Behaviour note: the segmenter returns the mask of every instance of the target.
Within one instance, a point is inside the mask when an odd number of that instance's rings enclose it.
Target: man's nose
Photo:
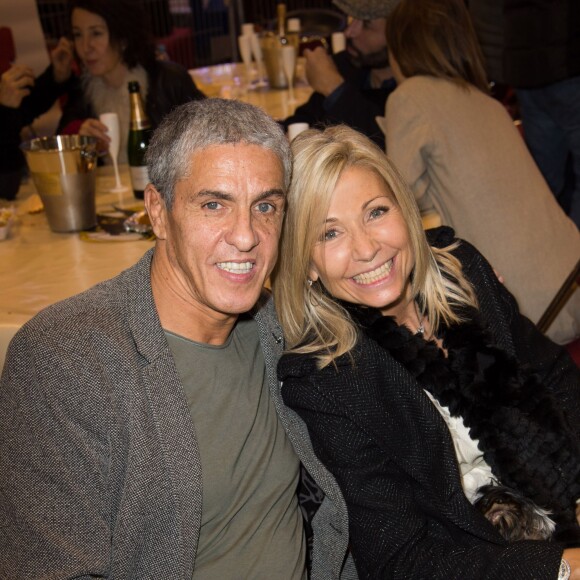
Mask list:
[[[227,243],[233,246],[240,252],[247,252],[251,250],[257,245],[259,241],[254,222],[253,217],[250,213],[239,213],[232,217],[232,223],[225,239]]]
[[[348,24],[344,32],[347,38],[353,38],[359,35],[362,29],[362,21],[354,18],[349,20]]]

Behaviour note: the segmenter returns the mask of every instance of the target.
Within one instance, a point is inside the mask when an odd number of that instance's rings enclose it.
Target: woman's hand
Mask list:
[[[79,135],[92,136],[98,138],[97,149],[99,153],[106,153],[109,147],[110,139],[107,133],[108,131],[107,127],[97,119],[89,118],[83,122],[79,130]]]
[[[580,580],[580,548],[565,549],[563,553],[563,558],[570,564],[571,570],[570,580]]]
[[[19,108],[23,98],[30,94],[30,88],[34,86],[35,80],[33,72],[30,67],[23,65],[14,65],[4,73],[0,78],[0,104],[7,107],[14,108]]]
[[[53,66],[53,73],[55,82],[60,83],[65,82],[70,76],[72,71],[73,53],[73,47],[71,42],[64,37],[61,37],[57,44],[51,52],[50,55],[51,62]]]

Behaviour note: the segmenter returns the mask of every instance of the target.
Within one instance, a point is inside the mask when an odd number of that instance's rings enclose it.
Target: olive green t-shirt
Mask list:
[[[226,343],[219,346],[197,343],[171,333],[165,332],[184,386],[201,454],[203,489],[202,522],[193,579],[300,579],[305,577],[305,545],[302,518],[296,495],[299,475],[299,461],[278,418],[269,394],[265,366],[255,321],[248,317],[239,320]]]

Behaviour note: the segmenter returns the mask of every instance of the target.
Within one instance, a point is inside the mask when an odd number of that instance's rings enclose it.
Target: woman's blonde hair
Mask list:
[[[405,77],[424,75],[447,79],[463,85],[470,84],[475,86],[485,93],[489,93],[489,86],[485,71],[483,56],[470,16],[463,0],[403,0],[395,8],[387,20],[386,27],[387,45]]]
[[[350,351],[357,342],[357,328],[347,311],[328,294],[320,282],[309,284],[308,279],[314,246],[320,238],[328,212],[333,192],[343,171],[352,166],[365,168],[375,173],[384,184],[400,208],[408,229],[410,244],[415,263],[411,278],[412,295],[436,332],[441,323],[451,324],[461,320],[451,307],[455,304],[476,306],[476,300],[472,288],[462,275],[460,263],[448,252],[456,246],[441,249],[431,248],[428,244],[413,194],[391,162],[381,150],[365,136],[346,126],[335,126],[322,131],[310,130],[302,133],[291,143],[294,156],[293,176],[288,196],[288,204],[281,244],[280,258],[272,279],[276,306],[285,335],[288,350],[300,353],[316,353],[321,367],[328,365],[336,358]]]

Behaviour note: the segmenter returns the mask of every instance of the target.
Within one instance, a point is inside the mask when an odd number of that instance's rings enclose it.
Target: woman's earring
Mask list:
[[[309,278],[308,277],[307,282],[307,283],[310,288],[313,284],[313,280]]]

